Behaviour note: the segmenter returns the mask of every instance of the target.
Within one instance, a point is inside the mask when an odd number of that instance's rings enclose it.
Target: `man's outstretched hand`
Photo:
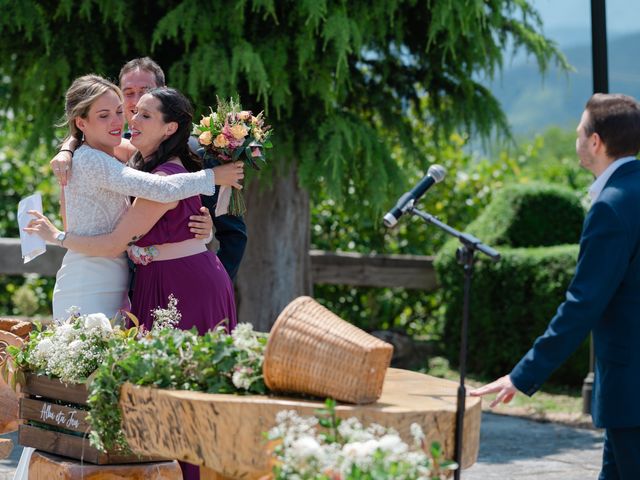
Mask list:
[[[491,383],[470,391],[470,396],[482,396],[493,393],[498,393],[495,399],[491,402],[490,407],[492,408],[501,403],[509,403],[517,392],[517,390],[511,381],[509,375],[505,375]]]

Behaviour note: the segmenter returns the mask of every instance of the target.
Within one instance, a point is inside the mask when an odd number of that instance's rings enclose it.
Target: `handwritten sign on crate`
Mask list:
[[[20,416],[26,423],[19,428],[19,443],[46,452],[81,460],[100,465],[122,463],[137,463],[157,461],[162,459],[132,454],[122,454],[118,452],[102,452],[91,446],[88,439],[88,435],[91,429],[87,419],[89,408],[87,404],[88,391],[85,384],[64,384],[57,379],[26,373],[26,383],[22,389],[26,396],[20,400]]]

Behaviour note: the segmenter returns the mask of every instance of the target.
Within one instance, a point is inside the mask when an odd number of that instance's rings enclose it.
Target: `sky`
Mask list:
[[[591,19],[591,0],[530,0],[531,4],[536,8],[541,15],[544,23],[544,31],[546,35],[559,42],[562,47],[590,43],[591,39],[590,23]],[[606,0],[607,32],[609,36],[618,36],[628,33],[640,31],[640,0]]]

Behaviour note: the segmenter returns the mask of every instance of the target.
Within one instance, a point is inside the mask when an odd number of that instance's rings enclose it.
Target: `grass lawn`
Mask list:
[[[580,389],[554,386],[548,386],[531,397],[518,393],[509,404],[501,404],[492,409],[488,406],[496,395],[489,395],[483,398],[483,410],[506,415],[521,416],[541,421],[555,422],[583,428],[593,428],[590,415],[582,414],[582,399]],[[437,377],[459,381],[459,372],[451,369],[447,360],[441,357],[435,357],[429,360],[429,368],[424,372]],[[469,374],[466,378],[467,389],[478,387],[495,379],[482,379]]]

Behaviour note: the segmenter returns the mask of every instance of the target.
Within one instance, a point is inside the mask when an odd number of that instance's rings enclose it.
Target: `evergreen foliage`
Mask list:
[[[0,0],[0,26],[4,35],[0,47],[0,108],[29,125],[32,140],[52,135],[51,125],[62,113],[62,95],[74,77],[91,71],[114,79],[126,59],[149,54],[167,70],[170,84],[190,94],[201,112],[219,96],[226,97],[239,92],[246,108],[258,111],[264,106],[275,120],[277,156],[300,163],[299,173],[307,186],[314,187],[323,179],[332,196],[347,195],[350,179],[357,193],[374,199],[376,207],[404,187],[396,162],[390,155],[391,145],[402,144],[406,156],[420,156],[411,136],[417,121],[438,132],[449,133],[456,127],[488,137],[496,125],[501,132],[508,132],[507,122],[493,95],[476,79],[493,77],[502,65],[504,47],[511,44],[534,55],[542,71],[553,61],[568,67],[555,45],[540,34],[540,17],[525,0],[447,1],[422,0],[286,1],[261,0],[225,1],[204,3],[192,0],[137,3],[133,11],[120,0],[62,0],[57,2]]]
[[[564,296],[575,269],[578,252],[578,243],[584,211],[575,194],[560,187],[535,185],[512,185],[498,193],[479,217],[467,229],[490,245],[500,246],[501,260],[495,264],[479,255],[473,275],[468,351],[468,371],[490,377],[498,376],[510,371],[521,356],[525,354],[538,336],[542,334]],[[463,271],[454,256],[458,241],[452,240],[445,245],[438,254],[435,265],[441,287],[442,302],[445,306],[443,340],[445,353],[452,363],[458,363],[463,299]],[[588,343],[584,342],[577,352],[552,376],[551,381],[565,384],[580,385],[588,369]]]

